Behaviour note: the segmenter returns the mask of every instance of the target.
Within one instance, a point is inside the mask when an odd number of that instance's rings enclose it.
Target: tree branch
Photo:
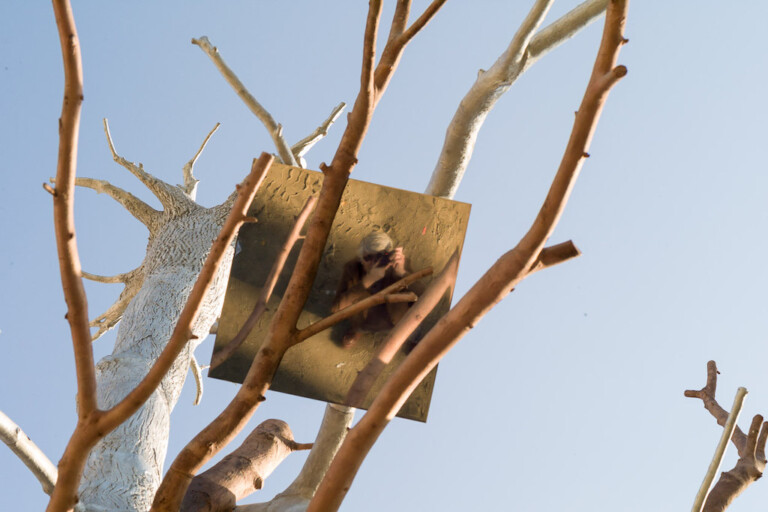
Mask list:
[[[18,457],[22,461],[38,480],[41,484],[44,492],[49,495],[51,494],[57,479],[57,470],[54,465],[39,448],[10,418],[0,411],[0,438]]]
[[[193,169],[197,160],[205,148],[210,139],[220,126],[220,123],[216,123],[213,129],[209,132],[197,152],[190,161],[185,164],[182,170],[184,181],[184,185],[177,185],[180,189],[186,193],[190,199],[195,200],[196,198],[197,186],[199,182],[193,175]]]
[[[129,171],[143,183],[157,198],[168,212],[181,212],[190,209],[197,205],[194,201],[178,188],[170,185],[163,181],[144,171],[142,164],[136,164],[125,159],[117,153],[109,129],[108,120],[104,117],[103,125],[108,145],[114,161]]]
[[[530,274],[565,262],[581,255],[581,251],[570,240],[565,242],[548,247],[542,249],[537,259],[531,268],[528,273]]]
[[[196,395],[193,404],[196,406],[200,404],[203,394],[203,390],[204,386],[203,382],[202,369],[194,355],[190,356],[190,369],[193,375],[195,381],[196,387]]]
[[[262,488],[264,481],[283,460],[292,452],[305,446],[297,444],[287,423],[279,420],[269,419],[258,425],[239,447],[215,465],[193,479],[181,505],[181,512],[228,512],[233,510],[237,501]]]
[[[625,1],[617,0],[610,3],[601,43],[590,80],[561,163],[544,203],[530,229],[516,247],[500,258],[491,268],[467,293],[425,336],[387,381],[360,422],[351,430],[309,506],[306,512],[330,512],[338,509],[368,451],[413,390],[445,354],[467,332],[526,275],[535,262],[560,217],[581,165],[609,89],[627,71],[623,68],[618,72],[613,68],[623,39],[622,35],[627,6]]]
[[[132,194],[118,187],[113,185],[107,181],[90,178],[78,177],[75,181],[75,185],[94,190],[99,194],[104,193],[118,202],[134,217],[147,227],[151,232],[162,214]],[[55,178],[51,178],[50,181],[55,184]]]
[[[432,273],[432,268],[426,268],[408,275],[378,292],[344,308],[298,331],[295,336],[295,343],[299,343],[340,322],[379,304],[405,302],[415,302],[419,297],[412,292],[404,293],[396,293],[410,284]]]
[[[334,404],[327,404],[325,413],[314,445],[301,471],[294,481],[281,493],[268,502],[240,506],[235,508],[235,512],[284,512],[288,510],[304,510],[315,492],[343,440],[354,417],[355,409]]]
[[[302,168],[306,168],[306,162],[303,157],[314,145],[328,134],[328,131],[341,114],[346,106],[346,103],[342,102],[336,106],[326,120],[310,134],[296,143],[291,147],[291,151],[295,158]]]
[[[64,89],[62,111],[59,121],[59,146],[56,179],[56,192],[53,196],[54,221],[58,256],[64,296],[68,309],[66,317],[69,322],[73,345],[77,380],[78,426],[89,418],[97,411],[95,371],[88,318],[87,300],[81,277],[81,268],[77,247],[74,222],[74,194],[80,114],[83,97],[82,64],[79,43],[72,10],[68,0],[54,0],[53,5],[64,67]],[[71,461],[65,455],[60,462],[60,476],[48,506],[49,511],[69,509],[75,502],[76,485],[83,468],[84,459]]]
[[[92,336],[92,341],[95,341],[118,324],[131,300],[140,290],[144,282],[144,271],[142,266],[130,272],[113,276],[99,276],[85,272],[81,272],[84,278],[95,281],[105,283],[116,283],[121,282],[126,284],[121,292],[117,301],[102,314],[94,319],[89,323],[90,327],[97,327],[98,331]]]
[[[608,0],[588,0],[534,36],[551,4],[552,0],[538,0],[534,5],[521,25],[507,48],[488,71],[481,71],[477,79],[462,100],[447,129],[442,150],[425,193],[442,197],[452,198],[456,192],[471,158],[477,136],[486,118],[500,97],[505,93],[524,71],[543,55],[569,38],[600,15],[605,9]]]
[[[215,368],[228,359],[243,343],[266,310],[266,306],[271,297],[275,286],[292,249],[300,237],[301,232],[315,205],[317,198],[313,196],[308,199],[297,217],[293,227],[277,256],[261,290],[255,306],[243,325],[234,338],[225,346],[212,356],[210,367]]]
[[[197,45],[211,60],[227,82],[251,111],[264,125],[271,137],[282,162],[287,165],[298,166],[292,152],[282,134],[282,128],[271,115],[255,98],[221,57],[216,47],[212,46],[206,35],[196,39],[192,39],[192,44]]]
[[[715,454],[695,499],[692,511],[721,512],[727,509],[734,499],[750,485],[761,477],[766,465],[765,446],[768,435],[768,423],[763,423],[762,415],[757,415],[753,418],[748,435],[745,436],[736,423],[746,392],[745,388],[739,388],[730,413],[724,410],[715,399],[718,372],[714,361],[708,361],[707,366],[707,379],[705,387],[700,390],[686,390],[684,396],[701,399],[705,408],[724,429]],[[712,483],[721,463],[729,438],[737,449],[739,458],[733,469],[722,473],[716,484],[711,488]]]

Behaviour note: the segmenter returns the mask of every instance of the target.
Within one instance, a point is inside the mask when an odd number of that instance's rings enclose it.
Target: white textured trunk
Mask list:
[[[120,324],[114,352],[97,363],[98,399],[100,408],[105,409],[113,406],[141,381],[168,341],[211,246],[225,219],[228,208],[218,207],[209,209],[186,204],[183,213],[164,213],[158,227],[152,229],[143,268],[145,282],[126,310]],[[93,450],[86,465],[80,490],[79,511],[147,511],[161,480],[168,441],[170,422],[169,416],[179,397],[194,348],[206,337],[221,308],[233,254],[231,248],[202,307],[192,332],[199,338],[190,342],[153,395],[139,411],[103,439]]]

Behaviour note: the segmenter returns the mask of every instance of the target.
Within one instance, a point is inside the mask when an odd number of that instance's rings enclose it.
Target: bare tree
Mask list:
[[[418,273],[310,329],[297,329],[297,320],[310,291],[339,202],[375,110],[411,40],[437,15],[445,0],[435,0],[411,22],[411,1],[398,0],[383,49],[377,59],[381,1],[371,0],[365,26],[359,91],[337,150],[330,165],[320,165],[325,177],[287,290],[240,391],[218,417],[186,446],[163,477],[162,466],[170,428],[169,415],[178,398],[188,367],[199,368],[192,353],[202,337],[209,332],[219,312],[233,251],[233,239],[241,223],[252,221],[245,212],[274,157],[264,154],[253,162],[251,173],[226,201],[210,209],[195,203],[197,182],[192,168],[214,130],[183,169],[184,185],[171,186],[118,154],[105,120],[105,135],[115,161],[139,179],[160,201],[162,212],[106,181],[75,177],[82,78],[79,46],[71,8],[66,0],[55,0],[54,5],[64,59],[65,90],[60,127],[60,155],[56,178],[46,188],[53,196],[61,273],[72,334],[78,381],[78,423],[57,472],[33,469],[47,489],[56,480],[48,510],[198,510],[203,501],[210,510],[230,510],[236,500],[252,492],[291,451],[309,446],[294,442],[287,425],[269,420],[257,428],[244,445],[211,470],[196,477],[196,473],[242,429],[262,401],[284,352],[316,331],[378,301],[415,299],[396,296],[407,281],[424,275]],[[480,318],[528,275],[579,255],[571,241],[546,247],[584,162],[602,108],[609,91],[627,72],[617,64],[627,6],[624,0],[589,0],[539,32],[553,0],[537,0],[505,51],[488,71],[481,72],[448,128],[445,143],[427,193],[452,198],[466,168],[482,122],[499,97],[534,62],[608,9],[600,48],[562,160],[543,205],[529,231],[512,250],[505,254],[425,337],[387,383],[364,418],[346,435],[353,415],[349,407],[329,406],[310,456],[294,484],[270,503],[240,507],[244,510],[337,510],[367,451],[417,383]],[[150,234],[146,257],[137,269],[109,278],[81,271],[74,229],[72,191],[75,184],[108,194],[146,226]],[[325,134],[342,110],[341,105],[311,134],[292,146],[284,139],[282,127],[250,93],[205,36],[192,41],[206,53],[247,106],[267,128],[283,163],[302,166],[304,153]],[[81,278],[126,284],[117,304],[90,322]],[[117,325],[119,329],[113,353],[94,365],[90,327],[97,327],[96,337]],[[386,350],[395,350],[416,324],[407,316]],[[456,261],[434,281],[438,295],[453,282]],[[18,453],[27,463],[41,458],[32,446],[17,443]],[[362,382],[353,389],[348,404],[367,391],[371,383]],[[429,307],[432,294],[425,294],[411,311]],[[304,221],[300,219],[285,248],[289,250]]]

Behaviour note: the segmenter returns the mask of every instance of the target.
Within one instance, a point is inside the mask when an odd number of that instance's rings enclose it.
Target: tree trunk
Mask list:
[[[105,409],[113,406],[139,383],[168,341],[209,250],[225,219],[228,208],[222,207],[211,208],[193,207],[181,213],[163,213],[163,222],[150,237],[143,268],[145,273],[143,286],[126,310],[120,324],[114,352],[97,363],[98,400],[100,408]],[[140,410],[97,444],[89,456],[80,489],[79,511],[144,511],[149,509],[162,476],[170,425],[169,416],[179,397],[194,348],[204,339],[220,312],[234,251],[231,247],[194,325],[193,332],[197,337],[179,357],[159,388]]]

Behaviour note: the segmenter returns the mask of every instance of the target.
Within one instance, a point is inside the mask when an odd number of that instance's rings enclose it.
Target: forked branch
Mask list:
[[[723,437],[694,504],[693,511],[721,512],[727,509],[734,499],[750,485],[761,477],[765,469],[766,463],[765,447],[768,436],[768,422],[764,423],[761,415],[754,416],[747,436],[735,423],[746,391],[740,387],[730,413],[720,406],[715,397],[718,373],[715,361],[708,361],[706,385],[700,390],[686,390],[684,396],[701,399],[705,408],[715,419],[718,424],[724,427]],[[729,471],[723,473],[710,491],[710,486],[719,467],[729,436],[737,450],[739,457],[735,466]]]
[[[117,153],[112,139],[107,119],[102,119],[108,145],[114,161],[129,171],[143,183],[158,199],[166,210],[173,212],[180,212],[190,208],[195,204],[194,201],[178,188],[170,185],[145,171],[142,164],[136,164],[125,159]]]
[[[310,134],[296,143],[291,147],[291,151],[297,161],[302,167],[306,167],[306,162],[303,157],[313,146],[328,134],[328,131],[341,114],[346,106],[346,103],[342,102],[334,108],[328,118]]]
[[[184,165],[182,170],[184,182],[184,185],[176,185],[188,195],[190,199],[195,200],[196,198],[197,186],[199,182],[194,176],[193,173],[194,166],[197,160],[202,153],[213,134],[217,131],[221,124],[217,122],[213,129],[208,134],[195,155]]]
[[[561,163],[543,205],[532,226],[515,248],[500,258],[451,310],[430,330],[388,380],[360,422],[351,430],[306,512],[330,512],[338,509],[368,451],[413,390],[445,354],[499,301],[520,281],[529,274],[560,217],[582,164],[607,94],[611,88],[626,71],[623,67],[615,68],[615,62],[624,39],[623,32],[627,6],[624,0],[610,2],[601,43],[590,80],[574,123],[573,129]]]
[[[104,313],[93,319],[90,323],[90,327],[95,327],[99,329],[92,337],[92,341],[95,341],[107,332],[117,326],[130,302],[142,287],[144,280],[144,271],[142,266],[130,272],[113,276],[103,276],[82,272],[84,278],[98,282],[105,283],[125,283],[124,287],[115,303],[107,309]]]

